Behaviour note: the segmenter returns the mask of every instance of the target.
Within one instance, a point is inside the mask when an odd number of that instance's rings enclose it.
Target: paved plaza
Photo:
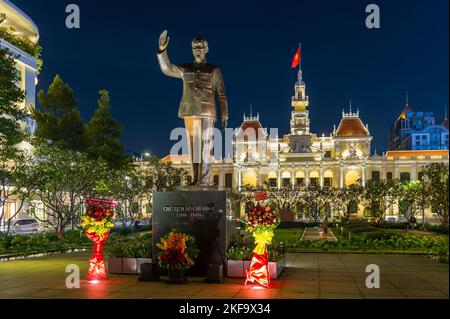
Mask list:
[[[313,228],[307,227],[309,228],[306,228],[304,233],[301,238],[302,241],[322,240],[331,241],[337,241],[337,239],[330,228],[327,230],[329,231],[320,233],[319,229],[317,228]]]
[[[113,298],[134,299],[151,298],[155,299],[168,298],[198,299],[205,298],[221,298],[225,299],[238,298],[328,299],[399,298],[441,298],[448,299],[449,276],[447,264],[442,264],[422,256],[400,255],[338,254],[317,253],[288,254],[287,268],[278,280],[272,281],[270,289],[256,289],[243,285],[244,280],[237,278],[226,278],[223,284],[203,284],[203,278],[190,277],[187,285],[171,285],[162,280],[158,282],[139,282],[136,275],[110,275],[109,280],[93,284],[82,279],[80,289],[67,289],[65,283],[67,274],[65,271],[68,264],[79,264],[82,278],[86,273],[89,252],[58,255],[0,263],[0,298],[49,298],[53,299],[68,298]],[[377,264],[380,268],[380,289],[367,289],[365,283],[367,274],[365,270],[368,264]]]

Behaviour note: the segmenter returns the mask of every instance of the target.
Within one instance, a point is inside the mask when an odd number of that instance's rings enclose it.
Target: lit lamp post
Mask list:
[[[128,214],[128,182],[130,179],[130,178],[126,173],[125,175],[125,200],[124,207],[125,223],[124,230],[125,230],[127,226]]]
[[[426,199],[426,185],[429,181],[429,180],[428,176],[424,174],[422,182],[423,183],[422,188],[422,230],[425,230],[425,217]]]

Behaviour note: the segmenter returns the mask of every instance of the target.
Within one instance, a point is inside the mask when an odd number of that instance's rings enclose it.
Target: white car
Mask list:
[[[37,220],[32,218],[20,218],[22,219],[18,219],[11,221],[9,233],[12,234],[33,234],[41,231],[42,230]],[[0,230],[3,232],[7,232],[8,225],[3,225]]]

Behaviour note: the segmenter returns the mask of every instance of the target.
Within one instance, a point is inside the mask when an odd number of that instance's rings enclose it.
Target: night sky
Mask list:
[[[311,131],[319,134],[332,132],[333,124],[338,125],[343,107],[347,109],[351,98],[355,110],[359,106],[361,116],[374,137],[371,147],[380,153],[387,149],[389,127],[402,110],[405,98],[405,91],[409,91],[411,109],[434,111],[439,125],[444,115],[444,106],[448,104],[448,9],[448,0],[418,1],[305,1],[204,1],[163,1],[51,0],[11,0],[30,16],[39,27],[43,52],[44,66],[39,78],[38,89],[47,88],[55,74],[59,73],[74,89],[83,118],[87,121],[96,109],[98,90],[105,89],[110,91],[114,116],[125,126],[123,142],[128,150],[166,155],[173,143],[168,138],[173,127],[183,126],[183,122],[177,116],[183,81],[164,76],[159,69],[156,57],[158,38],[161,31],[167,28],[171,37],[168,54],[174,64],[193,61],[190,44],[194,35],[202,35],[209,41],[208,62],[219,65],[224,76],[229,102],[229,126],[238,127],[252,104],[254,113],[259,112],[264,127],[278,127],[281,134],[288,133],[291,107],[290,102],[296,79],[296,70],[289,68],[299,42],[303,44],[302,53],[303,72],[310,101]],[[70,30],[65,27],[65,6],[71,3],[79,4],[81,11],[81,30]],[[371,3],[377,3],[381,9],[381,29],[367,29],[365,7]]]

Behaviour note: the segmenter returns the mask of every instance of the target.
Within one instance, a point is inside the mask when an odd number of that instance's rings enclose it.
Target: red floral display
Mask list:
[[[117,204],[115,201],[91,198],[87,198],[86,202],[87,206],[87,214],[82,217],[82,225],[85,229],[86,236],[94,243],[93,251],[93,255],[89,260],[89,266],[87,276],[88,281],[106,279],[107,277],[103,255],[103,245],[108,238],[110,230],[115,225],[111,222],[114,215],[114,208]]]
[[[255,207],[249,210],[245,220],[246,230],[252,234],[255,239],[256,246],[253,252],[253,256],[249,268],[246,272],[246,278],[245,285],[247,282],[256,283],[268,289],[270,282],[270,277],[268,263],[268,259],[267,244],[270,244],[274,235],[273,230],[280,224],[281,220],[279,212],[273,209],[269,206],[263,206],[258,203]]]
[[[281,220],[280,215],[278,211],[274,210],[269,206],[262,206],[258,204],[247,213],[245,221],[246,226],[246,230],[251,233],[254,233],[262,230],[263,229],[274,229],[280,224]]]

